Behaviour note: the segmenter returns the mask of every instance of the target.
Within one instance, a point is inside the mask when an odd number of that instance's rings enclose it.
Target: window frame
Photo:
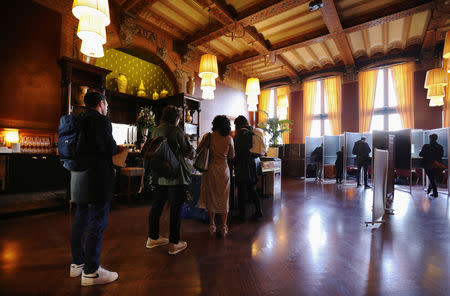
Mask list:
[[[324,86],[323,79],[317,80],[317,82],[320,83],[321,92],[320,93],[320,99],[321,109],[319,114],[317,114],[313,115],[312,120],[320,120],[321,131],[320,132],[320,137],[324,136],[325,132],[325,121],[329,119],[328,113],[325,113],[325,91]],[[317,89],[316,92],[317,94]]]

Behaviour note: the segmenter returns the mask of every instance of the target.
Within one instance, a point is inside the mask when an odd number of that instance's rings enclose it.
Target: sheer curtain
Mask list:
[[[259,110],[262,110],[268,113],[269,113],[270,94],[271,90],[269,89],[267,90],[262,90],[259,96]],[[263,122],[267,119],[267,115],[263,112],[258,112],[258,122]]]
[[[278,87],[276,91],[277,97],[279,97],[283,95],[286,95],[288,99],[288,106],[286,109],[286,118],[284,119],[289,119],[289,115],[290,97],[290,88],[289,86],[285,86],[283,87]],[[289,137],[290,133],[288,132],[286,132],[282,134],[282,140],[283,144],[289,144]],[[278,103],[278,100],[277,101]]]
[[[317,86],[317,82],[315,81],[308,81],[304,83],[304,88],[303,86],[304,92],[304,98],[303,119],[304,119],[303,126],[303,144],[305,141],[305,137],[310,135],[311,129],[312,120],[314,115],[314,108],[315,98]]]
[[[403,64],[397,65],[389,68],[392,70],[394,86],[398,104],[397,109],[400,115],[403,128],[414,128],[414,99],[413,90],[414,68],[414,63],[405,63]]]
[[[358,100],[360,105],[358,106],[359,112],[359,132],[366,132],[370,130],[370,126],[373,110],[375,94],[376,85],[377,83],[378,69],[374,69],[376,70],[363,71],[358,74],[359,96]]]
[[[325,95],[327,101],[328,109],[328,117],[330,121],[332,135],[339,135],[341,132],[341,121],[342,123],[341,116],[341,78],[342,77],[338,76],[328,78],[323,81],[324,85]]]

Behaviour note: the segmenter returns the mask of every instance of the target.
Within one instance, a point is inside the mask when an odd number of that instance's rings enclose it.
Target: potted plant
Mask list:
[[[143,107],[141,107],[140,111],[136,119],[136,125],[138,132],[138,143],[142,143],[145,142],[147,137],[153,130],[156,127],[155,116],[151,108],[147,106]]]
[[[277,117],[269,118],[268,113],[262,110],[257,111],[263,112],[267,115],[267,119],[263,122],[259,122],[258,126],[269,135],[269,147],[267,153],[268,157],[278,157],[278,147],[282,145],[280,143],[281,135],[285,132],[289,132],[292,130],[288,127],[294,123],[290,120],[281,120]]]

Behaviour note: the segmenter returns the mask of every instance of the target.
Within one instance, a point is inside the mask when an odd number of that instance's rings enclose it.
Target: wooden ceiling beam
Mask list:
[[[323,20],[331,34],[336,34],[334,38],[333,38],[342,57],[345,65],[353,65],[354,63],[353,55],[347,38],[342,26],[335,6],[333,0],[323,0],[323,6],[321,10]]]
[[[140,0],[135,1],[131,0],[132,1],[128,0],[122,7],[124,10],[135,15],[137,15],[142,11],[151,7],[157,0]],[[129,7],[124,7],[126,5]]]
[[[150,11],[151,10],[146,10],[145,13],[140,14],[135,16],[137,20],[139,20],[145,23],[150,24],[162,30],[168,34],[170,36],[174,37],[174,39],[181,39],[188,34],[187,32],[179,28],[178,27]]]
[[[441,0],[436,2],[434,6],[430,18],[429,16],[428,24],[425,35],[423,44],[422,49],[430,48],[434,47],[437,41],[436,34],[439,28],[443,27],[449,18],[450,10],[450,2]]]
[[[218,13],[217,18],[215,15],[213,16],[219,20],[222,19],[222,23],[224,26],[215,30],[210,33],[203,32],[197,35],[195,35],[187,39],[187,43],[194,46],[197,46],[201,44],[215,39],[233,30],[234,28],[234,22],[238,25],[245,27],[243,28],[250,26],[286,11],[303,4],[310,0],[283,0],[275,3],[263,9],[258,10],[250,15],[242,16],[241,15],[242,19],[238,19],[234,20],[233,18],[227,20],[231,22],[227,24],[226,18],[221,18]],[[198,3],[203,3],[203,8],[207,7],[205,3],[212,2],[212,0],[194,0]],[[217,7],[224,7],[223,5],[221,6],[214,6]],[[260,4],[263,5],[264,3]]]
[[[233,17],[232,13],[225,5],[225,4],[219,1],[215,0],[194,0],[196,3],[204,9],[208,9],[210,14],[222,24],[227,25],[234,22],[235,18]]]
[[[294,77],[298,77],[298,73],[294,66],[291,65],[285,58],[280,55],[279,55],[275,57],[275,64],[281,66],[283,71],[291,77],[294,76]]]

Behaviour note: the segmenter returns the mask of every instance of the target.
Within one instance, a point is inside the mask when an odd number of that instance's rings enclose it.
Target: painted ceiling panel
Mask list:
[[[309,21],[307,26],[301,24],[290,27],[285,30],[279,31],[275,31],[270,34],[266,34],[265,32],[261,32],[264,36],[267,39],[273,44],[299,36],[306,33],[316,31],[324,27],[325,27],[321,18],[320,18]]]
[[[328,54],[321,44],[317,43],[315,44],[314,44],[309,47],[317,58],[318,58],[318,62],[321,64],[325,64],[328,62],[332,62],[332,59]]]
[[[355,56],[360,55],[361,51],[365,53],[366,51],[363,38],[362,31],[357,31],[347,35],[353,55]]]
[[[151,7],[151,11],[160,16],[161,18],[166,19],[171,23],[183,30],[192,33],[196,31],[197,27],[188,21],[187,18],[183,15],[176,13],[164,5],[159,2],[157,2]]]
[[[392,5],[403,1],[395,0],[342,0],[340,1],[335,1],[336,7],[341,18],[341,21],[344,21],[354,17],[367,14],[380,8]]]
[[[430,12],[428,11],[424,11],[413,15],[412,17],[410,30],[408,35],[408,39],[416,37],[422,37],[425,32],[426,28],[426,22],[428,18]]]
[[[368,29],[368,36],[370,48],[370,54],[371,56],[374,52],[383,51],[384,46],[383,43],[382,25],[380,25]]]
[[[388,40],[389,44],[391,44],[395,42],[402,42],[404,26],[405,24],[405,18],[402,18],[388,23]]]
[[[239,53],[240,52],[220,38],[219,38],[210,42],[210,45],[215,49],[219,51],[225,52],[227,53],[226,56],[231,56],[235,55]]]
[[[205,27],[208,23],[208,14],[199,6],[195,3],[190,1],[189,3],[183,0],[184,1],[176,0],[166,0],[161,2],[166,3],[167,3],[183,12],[183,13],[191,19],[195,21],[201,27]]]
[[[296,50],[307,66],[309,68],[310,68],[314,65],[319,63],[316,60],[305,47],[301,48]]]
[[[293,18],[297,18],[300,16],[307,16],[313,14],[318,14],[318,12],[310,13],[309,14],[308,4],[304,4],[284,12],[260,22],[254,24],[255,28],[259,30],[269,27],[273,24],[277,24],[283,21],[284,20],[292,20]]]
[[[327,47],[334,60],[338,59],[341,60],[340,53],[336,45],[336,44],[333,39],[330,39],[325,41],[325,44]]]
[[[303,66],[300,60],[294,55],[292,51],[290,52],[288,52],[282,53],[282,57],[290,63],[296,68],[303,67]]]
[[[238,13],[261,2],[261,0],[225,0],[226,4],[232,5],[233,7]]]
[[[238,39],[232,40],[231,38],[223,36],[219,37],[221,38],[215,39],[217,40],[224,44],[228,47],[232,48],[235,52],[237,52],[241,53],[246,50],[249,50],[250,48],[247,44],[243,44],[237,40],[240,40]]]

